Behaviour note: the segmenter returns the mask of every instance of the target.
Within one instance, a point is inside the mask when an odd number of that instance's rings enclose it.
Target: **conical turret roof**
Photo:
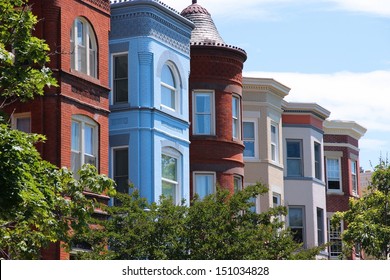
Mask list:
[[[211,44],[216,45],[220,44],[224,45],[225,43],[219,33],[214,23],[210,13],[203,7],[198,4],[196,0],[191,1],[193,4],[184,9],[180,14],[191,21],[195,24],[195,28],[192,32],[191,41],[192,44]]]

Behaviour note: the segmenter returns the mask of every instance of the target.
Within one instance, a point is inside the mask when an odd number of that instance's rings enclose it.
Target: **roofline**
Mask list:
[[[243,85],[243,91],[248,90],[261,91],[268,90],[282,98],[286,97],[289,93],[291,89],[290,88],[271,78],[263,78],[247,77],[243,77],[242,83]]]
[[[110,0],[111,8],[130,6],[141,5],[149,5],[153,6],[157,8],[163,12],[167,13],[182,22],[189,26],[191,29],[195,29],[195,24],[191,21],[181,15],[178,11],[159,0]]]
[[[364,136],[367,131],[367,129],[354,121],[336,120],[326,120],[324,123],[324,130],[325,134],[342,135],[348,135],[358,140],[362,137]]]
[[[288,102],[284,100],[282,100],[282,109],[283,109],[285,113],[298,113],[296,114],[305,113],[310,113],[315,115],[325,120],[329,117],[331,112],[316,103],[291,102]]]

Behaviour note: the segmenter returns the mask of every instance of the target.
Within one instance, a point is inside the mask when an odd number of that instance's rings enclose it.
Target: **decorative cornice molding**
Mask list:
[[[190,54],[190,42],[191,32],[190,27],[187,31],[175,25],[154,13],[149,11],[138,11],[136,12],[129,12],[121,14],[112,14],[111,19],[111,30],[110,39],[121,39],[144,36],[153,37],[166,43],[176,49],[187,54]]]
[[[357,140],[364,136],[367,131],[367,129],[357,123],[353,121],[330,120],[329,120],[328,120],[324,122],[324,128],[325,134],[334,135],[346,135],[354,138]]]
[[[282,100],[282,107],[285,113],[298,114],[311,114],[323,120],[327,119],[330,115],[330,111],[315,103],[299,103],[291,102],[291,103],[284,100]]]
[[[273,79],[263,78],[259,78],[243,77],[243,90],[264,92],[268,91],[272,93],[277,95],[278,97],[282,98],[286,97],[289,93],[291,89],[287,87]]]

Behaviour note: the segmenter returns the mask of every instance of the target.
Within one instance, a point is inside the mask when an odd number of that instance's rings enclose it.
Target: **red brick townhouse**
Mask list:
[[[214,192],[217,185],[228,189],[232,192],[236,189],[242,188],[244,172],[242,130],[242,76],[243,64],[247,57],[246,52],[239,48],[224,43],[208,11],[194,0],[191,5],[184,9],[180,14],[195,24],[195,28],[192,32],[191,41],[191,55],[189,92],[190,120],[191,124],[190,131],[190,164],[191,198],[196,192],[201,197]]]
[[[333,214],[338,211],[346,211],[350,208],[348,203],[350,198],[359,198],[362,194],[360,187],[360,180],[359,176],[360,172],[359,163],[359,140],[366,132],[366,128],[352,121],[325,121],[324,126],[324,146],[325,168],[326,176],[327,212],[329,235],[329,240],[331,243],[329,250],[330,259],[338,258],[342,251],[342,243],[340,237],[341,232],[348,226],[341,222],[338,229],[331,229],[329,222]],[[359,258],[359,250],[357,250],[351,257],[353,260]]]
[[[34,32],[36,36],[45,39],[50,47],[51,53],[49,65],[58,81],[59,86],[48,89],[42,97],[38,97],[32,102],[21,104],[16,103],[7,107],[7,113],[11,115],[13,127],[26,131],[46,135],[47,139],[45,143],[37,146],[43,158],[60,167],[66,166],[76,172],[85,162],[95,165],[100,173],[108,174],[108,110],[109,106],[108,97],[108,38],[110,27],[110,0],[29,0],[32,11],[40,20]],[[67,259],[71,256],[62,250],[60,244],[55,244],[43,253],[42,259]],[[97,199],[108,200],[104,195]]]

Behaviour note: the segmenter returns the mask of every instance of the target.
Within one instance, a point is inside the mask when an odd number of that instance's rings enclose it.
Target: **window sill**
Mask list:
[[[327,189],[327,194],[338,195],[343,195],[346,193],[342,192],[344,191],[338,190]]]

